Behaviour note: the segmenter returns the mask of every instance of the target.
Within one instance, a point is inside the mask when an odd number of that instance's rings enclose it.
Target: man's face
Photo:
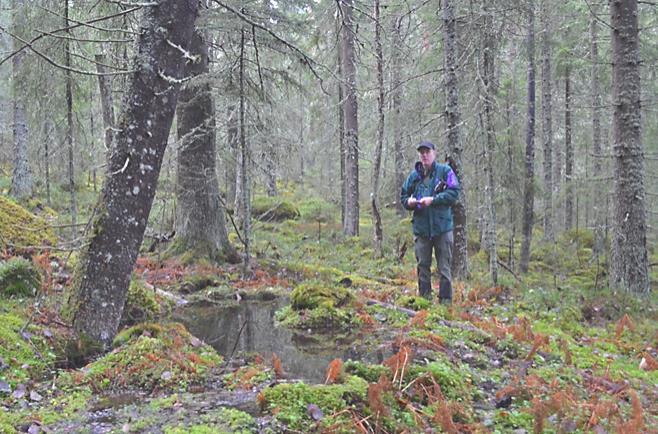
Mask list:
[[[418,150],[419,157],[421,162],[425,168],[429,168],[435,160],[436,155],[436,151],[432,149],[423,147]]]

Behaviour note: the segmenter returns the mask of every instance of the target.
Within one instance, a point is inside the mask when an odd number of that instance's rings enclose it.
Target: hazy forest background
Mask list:
[[[565,291],[579,294],[579,300],[621,296],[610,303],[651,309],[638,315],[655,319],[658,229],[658,5],[651,1],[544,0],[274,1],[0,0],[0,189],[6,217],[17,205],[46,222],[47,229],[0,221],[3,266],[21,255],[48,269],[49,280],[55,263],[63,276],[55,309],[63,322],[108,349],[119,329],[132,323],[125,318],[135,279],[146,279],[148,269],[197,264],[231,270],[231,282],[257,281],[266,267],[290,270],[293,262],[330,267],[382,283],[406,277],[405,295],[413,297],[415,267],[409,215],[399,206],[399,188],[417,160],[415,144],[428,139],[437,145],[437,160],[454,159],[463,190],[455,212],[454,277],[466,304],[468,288],[515,288],[523,297],[536,291]],[[653,360],[658,337],[639,333],[636,357]],[[658,418],[651,396],[638,388],[647,417]],[[607,319],[622,324],[619,339],[630,310],[619,309]],[[17,374],[0,378],[10,391],[25,378]],[[526,336],[533,356],[546,342]],[[643,414],[635,412],[629,426],[636,429]],[[637,394],[624,398],[636,408]],[[549,413],[532,413],[536,423]],[[1,372],[9,355],[0,356]],[[620,412],[620,422],[633,410]],[[505,427],[526,426],[517,421]],[[443,430],[454,429],[444,420]]]

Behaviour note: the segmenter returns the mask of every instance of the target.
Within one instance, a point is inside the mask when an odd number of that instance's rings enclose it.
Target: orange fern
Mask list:
[[[275,379],[278,380],[284,377],[284,372],[282,366],[281,361],[275,353],[272,353],[272,363],[273,369],[275,373]]]
[[[647,371],[653,371],[658,370],[658,361],[654,358],[647,352],[645,352],[640,363],[640,368]]]
[[[623,333],[624,329],[628,328],[631,332],[635,330],[635,326],[628,314],[624,314],[624,315],[619,321],[616,326],[615,339],[619,341]]]
[[[421,328],[425,326],[425,323],[427,318],[429,314],[429,310],[420,310],[415,316],[411,318],[410,322],[410,326],[413,327],[417,327]]]
[[[619,425],[616,432],[622,432],[626,434],[638,434],[644,432],[645,425],[642,405],[638,395],[634,390],[630,389],[627,392],[631,399],[632,408],[631,419],[625,423]]]
[[[372,383],[368,386],[367,395],[369,407],[377,419],[381,416],[386,416],[390,413],[383,400],[383,395],[391,386],[391,384],[386,377],[382,375],[377,383]]]
[[[342,371],[343,364],[342,360],[337,358],[331,361],[328,367],[326,377],[325,384],[331,384],[335,383],[337,378],[341,375]]]

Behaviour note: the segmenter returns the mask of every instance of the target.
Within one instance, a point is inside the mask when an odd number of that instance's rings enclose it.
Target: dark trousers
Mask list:
[[[453,238],[453,232],[450,231],[431,238],[432,239],[419,236],[415,237],[415,252],[417,263],[418,285],[420,295],[428,299],[432,298],[431,274],[432,254],[434,252],[437,261],[440,278],[439,287],[439,300],[449,302],[452,298],[451,273],[451,265]]]

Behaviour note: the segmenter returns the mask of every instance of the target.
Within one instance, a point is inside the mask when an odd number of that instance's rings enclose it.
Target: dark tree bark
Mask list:
[[[142,240],[154,197],[160,170],[174,113],[185,62],[184,51],[190,41],[199,3],[194,0],[162,0],[155,6],[145,7],[142,27],[130,82],[126,95],[100,199],[96,207],[90,238],[81,255],[64,313],[71,321],[77,331],[107,348],[115,335],[122,315],[131,274]]]
[[[379,258],[384,256],[383,247],[383,231],[381,217],[379,209],[380,173],[384,137],[385,117],[384,113],[385,95],[383,72],[383,53],[381,41],[380,6],[379,0],[375,0],[374,7],[375,47],[377,78],[378,93],[377,106],[378,119],[377,126],[377,133],[373,164],[373,191],[371,197],[371,202],[373,218],[374,241],[375,251]]]
[[[489,7],[490,3],[485,3],[485,15],[484,19],[482,76],[483,80],[484,119],[486,134],[486,143],[484,147],[485,155],[485,171],[486,175],[485,200],[485,227],[484,236],[487,253],[489,257],[489,269],[492,280],[496,285],[498,273],[497,252],[497,241],[496,237],[497,229],[495,203],[495,192],[496,186],[494,172],[494,154],[496,145],[494,111],[495,87],[494,79],[495,65],[495,34],[493,26],[493,13]]]
[[[565,157],[565,230],[570,230],[573,226],[574,199],[573,184],[573,175],[574,153],[572,139],[571,104],[571,89],[570,66],[567,64],[565,71]]]
[[[548,0],[542,0],[542,112],[543,157],[544,155],[543,167],[544,175],[543,198],[544,216],[543,221],[544,235],[544,239],[548,241],[554,241],[553,190],[553,181],[552,177],[553,173],[552,162],[553,137],[552,124],[552,88],[551,59],[551,38],[550,21]]]
[[[602,175],[602,167],[601,160],[602,156],[601,133],[601,107],[600,74],[598,50],[598,32],[597,17],[592,13],[590,24],[591,42],[590,58],[591,62],[592,132],[593,174],[595,178]],[[593,256],[597,256],[603,253],[605,236],[605,213],[607,209],[604,205],[601,200],[607,193],[602,190],[600,183],[596,182],[594,185],[594,192],[593,197],[597,199],[593,201],[594,225],[594,235]]]
[[[66,91],[67,120],[66,139],[68,155],[68,186],[70,194],[71,230],[71,239],[74,240],[77,236],[77,203],[75,182],[74,159],[73,115],[72,74],[68,68],[66,71]],[[64,39],[65,59],[65,67],[71,67],[70,39]],[[69,0],[64,0],[64,26],[69,27]],[[70,35],[70,31],[67,29],[67,35]]]
[[[404,182],[406,177],[402,138],[401,111],[402,113],[402,88],[401,84],[402,60],[401,14],[396,14],[392,17],[391,52],[391,99],[392,109],[390,118],[393,138],[393,145],[395,172],[395,184],[394,197],[397,197],[400,189]],[[400,203],[397,209],[398,213],[402,216],[406,216],[408,212]]]
[[[185,75],[195,77],[182,88],[178,99],[177,114],[177,126],[179,142],[178,160],[176,237],[173,247],[175,251],[182,252],[186,251],[193,252],[195,257],[203,257],[219,262],[237,262],[239,258],[229,241],[226,226],[225,210],[220,198],[216,167],[215,112],[211,86],[207,76],[209,68],[207,43],[197,30],[190,41],[190,54],[197,57],[196,61],[188,63]]]
[[[533,226],[534,222],[534,170],[535,148],[534,144],[535,132],[535,38],[534,11],[534,1],[530,0],[528,7],[528,35],[527,46],[528,53],[527,84],[527,120],[525,162],[524,192],[523,213],[523,222],[522,226],[523,234],[523,238],[521,247],[520,266],[520,270],[524,273],[528,271]]]
[[[115,124],[114,103],[112,93],[111,78],[106,75],[100,75],[98,78],[99,84],[99,88],[101,99],[101,109],[103,118],[104,130],[104,143],[106,151],[106,155],[110,155],[112,145],[114,124]],[[106,69],[104,65],[106,62],[106,56],[103,54],[97,54],[95,57],[97,64],[97,71],[100,73],[104,73]]]
[[[641,140],[641,108],[640,59],[637,0],[612,0],[610,6],[612,33],[613,76],[612,96],[614,110],[613,117],[614,194],[613,209],[613,238],[612,242],[610,283],[612,287],[638,293],[646,293],[650,292],[646,238],[647,225],[646,220],[644,176],[644,152]]]
[[[14,151],[12,178],[10,192],[12,196],[18,199],[24,199],[32,196],[33,184],[33,178],[28,159],[28,134],[27,117],[25,105],[26,95],[26,82],[23,78],[23,63],[26,55],[26,51],[19,51],[12,59],[13,116],[13,129]],[[13,5],[14,9],[13,20],[14,34],[22,34],[26,25],[26,8],[24,0],[14,0]],[[18,40],[14,38],[14,50],[18,50],[21,44]]]
[[[466,183],[464,173],[461,169],[463,148],[460,135],[460,125],[459,94],[457,74],[457,38],[454,5],[452,0],[448,0],[443,2],[444,38],[444,59],[446,75],[445,85],[446,99],[447,140],[446,148],[448,154],[456,164],[456,173],[459,179],[461,188],[458,202],[453,206],[454,222],[454,244],[452,262],[452,273],[454,278],[463,279],[467,277],[468,269],[467,235],[466,230]]]
[[[345,199],[344,203],[345,217],[343,224],[343,233],[348,236],[357,236],[359,232],[359,159],[358,136],[358,116],[356,78],[355,27],[353,20],[353,0],[340,0],[343,20],[343,25],[341,31],[341,54],[343,77],[343,87],[344,97],[342,101],[342,108],[344,116],[345,166]]]

